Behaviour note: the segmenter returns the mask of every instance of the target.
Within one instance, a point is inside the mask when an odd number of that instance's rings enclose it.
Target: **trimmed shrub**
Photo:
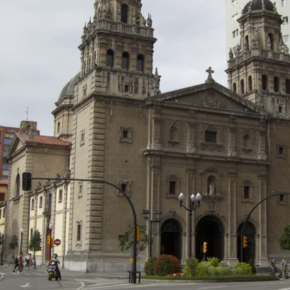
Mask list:
[[[230,275],[232,274],[232,270],[228,267],[217,267],[216,269],[218,273],[219,276],[223,276]]]
[[[182,271],[183,272],[185,277],[193,277],[195,275],[197,264],[198,266],[198,260],[193,258],[191,258],[187,260],[186,261],[185,265]]]
[[[161,255],[154,263],[154,275],[161,276],[165,276],[170,274],[177,273],[181,272],[181,265],[177,258],[171,255]]]
[[[150,276],[153,275],[154,275],[154,264],[156,260],[157,262],[157,257],[151,257],[151,259],[150,257],[146,263],[145,262],[144,268],[145,274]]]
[[[232,269],[236,269],[239,268],[243,269],[244,274],[252,274],[252,267],[250,265],[243,262],[242,263],[238,263],[232,267],[234,268]]]
[[[227,263],[225,262],[227,261],[221,261],[219,265],[219,267],[228,267]]]
[[[217,268],[212,266],[208,268],[208,276],[217,276],[218,274]]]
[[[252,270],[252,274],[256,274],[256,268],[253,260],[251,258],[249,261],[249,265],[251,266]]]
[[[208,268],[210,267],[209,263],[205,262],[201,262],[201,264],[200,262],[196,268],[195,276],[200,277],[202,277],[207,276],[208,272]]]
[[[235,268],[237,269],[232,269],[232,274],[235,275],[244,275],[244,272],[242,268]]]
[[[207,267],[210,267],[212,265],[208,262],[206,261],[202,261],[199,263]]]
[[[208,258],[208,263],[210,263],[212,267],[218,267],[219,265],[219,259],[215,257],[211,257],[213,258]]]

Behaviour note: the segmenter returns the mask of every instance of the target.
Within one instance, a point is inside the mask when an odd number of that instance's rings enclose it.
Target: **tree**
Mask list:
[[[34,268],[36,268],[36,263],[35,254],[36,252],[41,250],[41,248],[42,250],[41,245],[42,242],[40,233],[37,229],[32,236],[29,244],[29,250],[33,251],[34,253]]]
[[[11,238],[11,240],[9,244],[9,249],[13,250],[13,259],[14,257],[14,251],[18,246],[18,237],[15,235],[14,234]]]
[[[129,249],[133,248],[134,240],[134,226],[130,225],[129,224],[128,229],[119,239],[119,246],[123,252],[125,250],[131,250]],[[146,234],[146,227],[145,225],[141,225],[140,227],[139,225],[140,236],[140,240],[137,244],[137,248],[139,251],[143,251],[149,243],[149,238]]]
[[[284,229],[284,230],[279,238],[279,243],[282,250],[290,250],[290,224],[288,224]]]

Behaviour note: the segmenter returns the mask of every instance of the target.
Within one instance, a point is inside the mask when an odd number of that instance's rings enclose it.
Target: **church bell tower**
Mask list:
[[[95,7],[95,13],[93,19],[86,24],[83,31],[82,42],[79,48],[81,52],[81,73],[80,80],[77,90],[77,101],[80,102],[82,98],[94,93],[103,93],[115,96],[124,96],[133,98],[144,99],[148,97],[159,93],[159,83],[160,77],[152,74],[153,68],[153,56],[155,39],[151,15],[145,20],[141,12],[142,5],[140,0],[96,0],[94,5]]]
[[[281,32],[281,26],[282,22],[281,17],[278,13],[274,4],[269,0],[252,0],[243,8],[242,15],[238,20],[240,27],[240,42],[235,48],[230,49],[227,73],[229,86],[230,89],[267,110],[277,117],[290,117],[290,103],[287,101],[290,96],[290,60],[289,49],[285,44]]]

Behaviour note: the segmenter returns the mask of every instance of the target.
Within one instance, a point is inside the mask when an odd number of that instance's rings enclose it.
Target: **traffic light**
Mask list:
[[[22,175],[22,190],[25,191],[30,191],[32,186],[31,187],[32,180],[31,182],[32,174],[29,172],[24,172]]]
[[[54,240],[55,239],[51,238],[50,243],[51,248],[55,247],[54,246]]]
[[[140,230],[139,226],[137,226],[136,231],[136,241],[139,242],[140,240]]]
[[[204,242],[203,245],[203,253],[207,253],[207,247],[208,243],[206,242]]]
[[[51,237],[49,236],[47,236],[47,244],[50,244],[51,242]]]
[[[247,236],[243,236],[243,248],[245,248],[249,245],[246,244],[248,243],[247,238],[248,240]]]

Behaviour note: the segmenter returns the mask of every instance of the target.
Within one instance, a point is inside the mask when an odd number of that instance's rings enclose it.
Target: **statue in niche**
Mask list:
[[[216,186],[214,182],[212,181],[209,185],[209,194],[210,196],[215,195],[215,190]]]

